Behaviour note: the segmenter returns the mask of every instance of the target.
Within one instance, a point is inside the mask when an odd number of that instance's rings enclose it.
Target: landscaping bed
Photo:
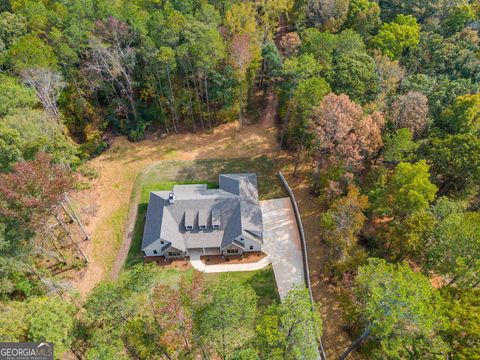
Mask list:
[[[248,252],[238,256],[207,255],[200,256],[200,260],[207,265],[228,264],[256,263],[267,256],[264,252]]]

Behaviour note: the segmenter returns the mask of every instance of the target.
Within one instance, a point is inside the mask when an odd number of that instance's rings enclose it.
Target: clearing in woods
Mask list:
[[[128,227],[127,220],[131,195],[137,177],[143,169],[152,164],[164,160],[185,160],[232,159],[248,158],[261,161],[262,157],[267,157],[275,163],[276,170],[282,169],[296,195],[302,215],[308,244],[309,261],[314,297],[322,303],[322,315],[324,322],[324,345],[329,359],[338,356],[349,344],[350,340],[341,327],[341,313],[336,300],[338,289],[326,283],[320,276],[320,270],[324,255],[323,249],[318,232],[318,223],[320,208],[315,198],[309,194],[309,166],[302,167],[298,178],[292,178],[294,156],[279,149],[277,141],[276,114],[277,100],[272,93],[268,95],[264,113],[258,124],[241,126],[237,123],[224,124],[204,133],[171,134],[164,137],[153,137],[133,144],[123,137],[116,138],[110,148],[104,153],[88,162],[87,166],[94,169],[100,175],[93,180],[90,188],[76,192],[72,197],[80,211],[93,240],[83,244],[91,262],[72,279],[72,285],[85,297],[99,281],[111,278],[112,270],[118,272],[117,257],[127,257],[128,249],[122,248],[123,230]]]

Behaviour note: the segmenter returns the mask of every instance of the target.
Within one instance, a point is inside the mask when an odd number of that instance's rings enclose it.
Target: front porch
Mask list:
[[[270,257],[265,254],[261,256],[248,257],[249,262],[242,262],[242,258],[244,259],[247,253],[242,256],[237,255],[233,256],[225,257],[220,254],[204,255],[199,252],[189,252],[191,265],[197,270],[206,273],[234,272],[243,271],[250,271],[259,270],[268,266],[271,262]],[[205,261],[207,258],[217,263],[212,264],[210,261]],[[224,261],[221,260],[223,256]]]

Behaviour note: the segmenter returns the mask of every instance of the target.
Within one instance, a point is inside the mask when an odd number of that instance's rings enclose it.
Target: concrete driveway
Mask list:
[[[262,201],[260,203],[262,209],[264,232],[264,244],[262,249],[268,256],[272,264],[280,297],[283,298],[291,288],[298,284],[304,284],[304,273],[303,268],[301,244],[293,208],[289,197]]]

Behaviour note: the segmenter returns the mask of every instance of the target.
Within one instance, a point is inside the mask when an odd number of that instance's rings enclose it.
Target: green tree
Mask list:
[[[384,161],[393,163],[406,162],[410,161],[414,159],[415,153],[419,145],[414,142],[412,134],[410,130],[406,128],[402,128],[397,130],[393,133],[386,134],[384,138]]]
[[[41,67],[55,69],[57,68],[57,60],[53,50],[50,46],[34,35],[28,34],[22,37],[14,44],[9,48],[6,54],[6,63],[14,72],[19,73],[23,70],[30,68]]]
[[[412,271],[408,264],[390,264],[381,259],[371,258],[368,264],[361,267],[355,280],[354,301],[361,334],[339,358],[343,359],[364,340],[369,339],[375,347],[371,357],[382,359],[419,358],[445,356],[446,347],[438,336],[438,331],[442,328],[444,320],[437,309],[439,301],[438,296],[427,278],[421,274]]]
[[[464,288],[477,287],[480,283],[480,214],[475,212],[464,212],[462,213],[454,213],[440,220],[433,233],[433,239],[430,245],[426,251],[426,264],[425,269],[433,271],[438,274],[444,275],[448,280],[448,285],[456,284],[456,285]]]
[[[125,360],[132,359],[124,354],[124,343],[119,338],[117,333],[103,329],[92,329],[89,333],[88,345],[89,346],[86,352],[86,357],[89,359],[108,360],[112,359]],[[144,335],[150,335],[149,333]]]
[[[420,27],[417,23],[414,17],[399,14],[392,23],[385,23],[381,26],[378,34],[373,39],[374,45],[384,53],[393,59],[398,59],[409,49],[414,49],[419,43]]]
[[[26,33],[26,22],[24,18],[20,15],[11,13],[6,11],[0,13],[0,53],[4,50],[9,47],[17,41],[20,37]]]
[[[256,342],[259,350],[260,358],[275,360],[286,359],[290,360],[297,359],[318,359],[318,343],[322,333],[322,323],[317,306],[311,304],[308,289],[298,287],[289,291],[287,295],[283,300],[281,304],[274,304],[267,308],[260,319],[256,327]]]
[[[347,20],[344,25],[347,28],[351,28],[356,31],[363,36],[367,37],[375,31],[379,27],[381,23],[380,16],[381,11],[379,6],[376,2],[367,0],[350,0],[348,13]]]
[[[356,265],[353,260],[360,258],[364,257],[358,245],[358,240],[357,236],[363,227],[366,219],[364,212],[368,207],[368,197],[360,194],[358,188],[352,186],[344,197],[337,199],[328,210],[321,216],[320,221],[322,232],[322,239],[328,244],[328,261],[327,268],[330,268],[332,273],[336,272],[343,273],[354,269]]]
[[[333,34],[326,32],[321,32],[313,28],[307,28],[302,34],[302,43],[300,49],[300,54],[310,54],[317,60],[322,67],[320,75],[324,77],[330,82],[332,81],[334,73],[333,71],[334,61],[339,56],[354,53],[366,53],[366,47],[360,35],[356,32],[350,29],[344,30],[338,34]]]
[[[260,85],[264,87],[264,92],[267,88],[268,82],[281,75],[282,63],[282,59],[278,50],[274,42],[269,40],[268,42],[264,43],[262,47],[262,63]]]
[[[23,302],[13,301],[2,306],[2,317],[0,320],[0,340],[6,341],[54,342],[54,359],[60,359],[64,353],[70,349],[74,339],[74,328],[76,324],[75,316],[76,310],[74,306],[69,302],[57,296],[51,297],[44,296],[40,297],[33,297],[28,300]]]
[[[20,232],[15,227],[13,231],[0,221],[0,299],[8,299],[18,295],[28,297],[42,292],[41,288],[37,280],[29,276],[30,270],[29,248],[18,246],[18,243],[23,240]],[[0,328],[5,330],[14,327],[7,324],[4,327],[0,320]],[[6,341],[5,334],[0,329],[0,341]],[[6,319],[7,323],[11,320]]]
[[[73,333],[75,322],[74,316],[76,312],[73,305],[60,299],[43,297],[33,299],[28,303],[29,315],[28,340],[36,342],[53,342],[55,346],[55,357],[60,359],[65,352],[69,350],[74,338]]]
[[[331,33],[327,32],[321,32],[315,28],[308,28],[301,34],[302,44],[301,42],[300,53],[303,54],[309,54],[313,55],[322,66],[323,68],[331,71],[333,60],[333,52],[336,46],[337,40],[337,36]]]
[[[19,135],[12,138],[8,141],[10,145],[16,147],[21,153],[23,159],[32,159],[38,151],[42,151],[51,154],[56,162],[74,166],[78,164],[79,160],[76,147],[71,140],[64,135],[62,126],[49,119],[45,112],[38,110],[18,110],[18,112],[6,116],[2,118],[2,126]]]
[[[297,168],[301,159],[301,156],[304,150],[311,151],[313,147],[313,135],[309,127],[311,114],[314,107],[319,105],[322,100],[331,90],[329,84],[321,77],[315,76],[307,79],[303,79],[299,81],[288,106],[289,107],[292,119],[289,123],[287,138],[289,145],[297,148],[297,154],[294,173],[296,173]]]
[[[20,83],[13,77],[7,76],[9,75],[0,74],[0,116],[2,116],[16,112],[19,109],[28,109],[34,107],[38,102],[35,93],[32,89],[25,86]]]
[[[336,59],[334,67],[334,75],[333,88],[335,92],[347,94],[351,99],[362,104],[374,100],[379,91],[378,77],[376,71],[375,63],[372,57],[366,53],[356,52],[350,53],[340,53]]]
[[[471,5],[469,4],[463,4],[449,8],[447,16],[441,24],[444,35],[449,36],[464,29],[466,25],[475,20],[476,16]]]
[[[43,2],[29,1],[19,1],[14,3],[14,10],[23,16],[27,21],[28,26],[29,30],[33,33],[40,33],[46,30],[49,25],[49,21],[53,20],[48,18],[51,14],[48,8]]]
[[[478,83],[480,78],[480,60],[476,55],[480,48],[480,38],[477,32],[467,27],[463,30],[447,38],[433,32],[421,32],[418,46],[416,50],[410,52],[404,59],[407,67],[411,73],[416,72],[421,72],[430,76],[435,77],[442,75],[451,80],[470,79],[474,83]]]
[[[201,338],[203,345],[208,347],[225,359],[247,343],[253,338],[254,321],[257,314],[256,304],[257,300],[256,294],[252,288],[231,281],[226,277],[222,277],[216,282],[206,289],[206,299],[196,318],[195,323],[198,334]]]
[[[371,200],[376,213],[386,215],[392,215],[400,219],[405,217],[418,211],[426,210],[434,199],[438,188],[430,182],[429,166],[424,159],[414,164],[407,163],[401,163],[397,165],[392,175],[388,177],[385,182],[375,189],[369,197]]]
[[[457,97],[467,94],[477,93],[478,89],[478,84],[476,84],[469,79],[462,79],[452,80],[444,75],[434,77],[423,74],[417,74],[409,76],[402,81],[401,87],[401,91],[406,93],[410,91],[414,91],[422,93],[428,97],[429,101],[429,107],[432,118],[439,119],[442,111],[448,106],[452,104]]]
[[[467,133],[480,134],[480,94],[474,94],[472,95],[465,95],[457,97],[453,103],[443,111],[439,119],[439,126],[443,129],[452,134],[461,133]]]
[[[475,359],[479,357],[480,353],[480,289],[462,290],[454,288],[443,288],[441,292],[444,301],[443,305],[445,314],[448,320],[446,328],[443,333],[444,340],[450,345],[451,350],[449,355],[452,359],[461,360]]]
[[[459,134],[457,135],[449,135],[444,138],[433,138],[427,143],[422,146],[421,152],[431,164],[433,173],[436,181],[440,186],[440,193],[445,194],[451,191],[456,192],[464,192],[469,190],[479,184],[480,174],[480,137],[469,134]]]
[[[21,159],[22,155],[22,151],[19,147],[19,142],[20,136],[18,132],[14,129],[9,128],[2,123],[0,123],[0,172],[6,171],[10,169],[10,165],[17,161]]]
[[[414,17],[420,21],[425,19],[431,16],[437,12],[439,7],[444,3],[436,0],[431,1],[417,0],[380,0],[379,4],[382,10],[382,19],[391,20],[399,14],[403,14],[410,15]]]

